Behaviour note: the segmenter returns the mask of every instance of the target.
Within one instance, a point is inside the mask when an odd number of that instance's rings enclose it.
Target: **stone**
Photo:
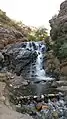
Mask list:
[[[38,112],[39,111],[42,109],[42,105],[43,104],[40,103],[36,104],[36,108]]]
[[[57,90],[63,92],[67,93],[67,86],[61,86],[57,88]]]
[[[47,105],[42,105],[42,109],[45,110],[45,109],[49,109],[49,106]]]
[[[0,51],[0,61],[1,63],[4,59],[4,57]]]
[[[59,78],[60,81],[66,81],[67,80],[67,76],[64,76],[62,74]]]
[[[67,65],[63,66],[62,66],[60,71],[61,73],[61,75],[67,76]]]
[[[46,59],[45,69],[46,73],[51,74],[55,76],[57,79],[57,77],[60,73],[60,63],[57,57],[55,57],[52,50],[48,52],[47,53],[47,57],[46,55],[47,61]]]
[[[1,96],[0,99],[1,102],[5,102],[5,97],[3,96]]]
[[[3,82],[7,81],[8,78],[6,73],[0,73],[0,81],[4,81]]]
[[[38,54],[34,51],[30,51],[21,47],[23,47],[23,44],[21,43],[19,43],[17,44],[13,45],[15,44],[6,47],[2,52],[3,52],[5,60],[4,62],[4,66],[5,64],[7,68],[11,70],[18,75],[20,75],[21,74],[26,76],[27,71],[28,73],[28,68],[30,68],[30,63],[34,60],[36,59],[37,55]]]
[[[56,81],[58,87],[59,86],[67,86],[67,81],[61,80],[63,81]]]
[[[11,77],[12,75],[14,75],[9,72],[1,72],[0,75],[0,81],[7,82],[8,82]]]
[[[23,86],[28,86],[29,82],[28,84],[28,80],[26,80],[21,76],[17,76],[16,74],[12,74],[14,75],[11,75],[9,82],[9,86],[15,89],[17,89]]]
[[[57,111],[53,111],[52,114],[53,118],[55,119],[59,119],[59,117]]]
[[[52,87],[57,88],[57,83],[58,82],[54,81],[53,82],[51,85]]]

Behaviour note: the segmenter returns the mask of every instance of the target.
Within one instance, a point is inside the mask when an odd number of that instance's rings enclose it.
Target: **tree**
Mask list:
[[[46,31],[48,29],[40,27],[41,28],[37,29],[37,31],[35,33],[36,39],[40,41],[41,40],[45,40],[45,39],[48,35]]]
[[[35,41],[38,41],[45,40],[48,35],[47,33],[47,29],[42,27],[37,28],[32,30],[32,28],[28,35],[28,40],[31,41],[29,40],[33,41],[31,40]]]

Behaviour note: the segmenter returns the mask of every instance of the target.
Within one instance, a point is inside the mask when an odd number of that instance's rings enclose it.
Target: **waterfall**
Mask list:
[[[44,63],[43,65],[44,56],[46,52],[46,45],[41,41],[37,42],[27,42],[26,49],[33,51],[34,51],[38,54],[37,55],[36,61],[32,62],[31,66],[30,67],[30,75],[29,73],[30,77],[31,78],[35,78],[39,80],[52,80],[52,78],[46,76],[45,70],[43,68]]]

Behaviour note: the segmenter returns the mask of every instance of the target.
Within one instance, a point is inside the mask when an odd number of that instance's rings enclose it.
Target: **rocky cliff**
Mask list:
[[[0,50],[4,48],[6,45],[18,42],[22,42],[27,41],[27,36],[26,32],[25,27],[28,28],[27,26],[22,25],[22,23],[21,22],[17,22],[9,18],[6,14],[6,13],[1,10],[0,11]]]
[[[17,110],[11,106],[9,101],[8,96],[10,92],[9,92],[7,87],[10,81],[9,80],[8,75],[6,76],[7,69],[9,72],[10,70],[9,75],[12,69],[12,75],[14,71],[17,75],[21,75],[20,74],[24,68],[28,68],[27,67],[30,63],[32,60],[32,56],[34,56],[34,53],[29,52],[31,51],[26,50],[24,51],[22,47],[26,46],[26,42],[28,40],[27,37],[27,33],[28,27],[24,25],[22,25],[22,24],[10,19],[11,18],[7,17],[6,13],[1,10],[0,11],[0,118],[3,119],[14,119],[14,118],[18,119],[22,118],[20,119],[32,119],[32,117],[31,117],[27,114],[21,114],[15,111]],[[17,77],[15,78],[14,79],[13,84],[13,86],[15,81],[16,83],[17,79],[19,83],[19,80],[21,85],[21,82],[24,83],[23,86],[26,85],[28,85],[27,80],[25,83],[25,81],[22,77],[20,78],[21,77],[14,75]],[[20,53],[21,51],[22,53],[22,54]],[[13,78],[15,76],[11,77]],[[17,83],[16,86],[18,86]],[[24,41],[25,43],[23,43]]]
[[[23,47],[27,46],[26,45],[26,41],[28,41],[27,36],[28,30],[29,30],[31,29],[27,26],[26,26],[21,22],[17,22],[9,18],[6,14],[6,13],[1,10],[0,11],[0,71],[4,72],[2,71],[4,71],[2,68],[6,67],[4,66],[8,67],[8,70],[11,70],[18,74],[20,74],[21,70],[25,68],[25,66],[29,65],[32,59],[31,59],[33,55],[34,57],[33,53],[32,53],[29,51],[28,50],[24,51],[23,48]],[[22,52],[21,57],[20,54],[19,56],[20,52]],[[25,43],[23,43],[24,41]]]
[[[59,14],[54,16],[55,17],[51,17],[53,18],[49,21],[51,28],[50,34],[53,42],[52,48],[54,52],[55,58],[56,56],[59,60],[60,64],[60,73],[63,75],[67,76],[67,0],[65,1],[62,3],[61,2]]]

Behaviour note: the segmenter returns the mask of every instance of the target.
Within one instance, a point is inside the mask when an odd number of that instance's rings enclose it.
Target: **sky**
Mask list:
[[[57,14],[60,8],[60,3],[64,1],[65,0],[0,0],[0,9],[1,9],[6,12],[9,17],[17,21],[21,21],[25,24],[31,26],[37,27],[42,26],[44,26],[48,29],[50,29],[49,25],[49,21],[52,17],[53,15]]]

